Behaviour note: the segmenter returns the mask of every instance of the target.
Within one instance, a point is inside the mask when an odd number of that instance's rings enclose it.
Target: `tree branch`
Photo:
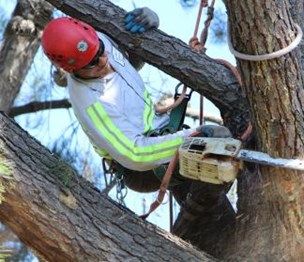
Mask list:
[[[3,195],[4,199],[1,205],[0,214],[1,220],[15,232],[24,243],[36,251],[40,256],[49,261],[124,261],[128,260],[147,261],[215,261],[213,258],[194,248],[189,244],[142,220],[106,197],[90,183],[80,176],[55,155],[50,152],[24,131],[13,120],[0,113],[0,137],[1,145],[0,149],[1,163],[8,167],[6,177],[0,176],[0,180],[6,190]],[[70,178],[68,184],[64,184],[60,178],[67,174]]]
[[[66,99],[62,99],[62,100],[49,101],[39,102],[35,101],[22,106],[17,107],[13,107],[9,112],[9,116],[11,117],[15,117],[23,114],[36,112],[41,110],[52,109],[66,108],[66,109],[71,107],[71,106],[70,102]]]
[[[18,1],[12,17],[5,30],[0,48],[0,89],[1,93],[0,100],[0,110],[7,112],[10,110],[14,100],[19,92],[21,86],[32,63],[40,44],[40,37],[41,31],[47,23],[51,20],[51,16],[53,8],[54,7],[44,1],[23,1]]]
[[[249,121],[248,104],[242,95],[242,91],[236,79],[230,69],[213,59],[205,55],[191,50],[187,44],[178,39],[168,35],[160,30],[151,30],[143,34],[131,34],[125,30],[122,22],[126,12],[122,9],[107,0],[99,1],[94,1],[82,0],[78,1],[68,0],[46,0],[57,8],[68,15],[82,20],[94,26],[96,29],[105,33],[114,39],[119,44],[130,52],[135,53],[143,60],[156,67],[182,82],[204,96],[215,104],[221,112],[224,122],[233,132],[238,133],[242,129],[246,128]]]

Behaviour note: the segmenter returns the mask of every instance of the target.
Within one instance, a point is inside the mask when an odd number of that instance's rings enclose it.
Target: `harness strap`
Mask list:
[[[180,83],[176,86],[175,91],[175,95],[174,97],[175,101],[181,100],[177,106],[171,110],[170,115],[170,120],[167,126],[163,128],[160,132],[160,135],[168,134],[170,133],[174,133],[184,128],[184,121],[186,114],[187,107],[193,91],[192,90],[187,95],[185,90],[186,88],[184,85],[182,93],[179,93],[178,90],[182,83]]]
[[[179,154],[177,149],[174,156],[171,160],[169,164],[165,174],[162,180],[157,199],[152,203],[148,212],[147,213],[140,216],[142,219],[146,219],[154,210],[158,208],[158,206],[162,203],[166,192],[168,187],[175,167],[178,161]],[[200,133],[198,131],[194,131],[193,133],[188,136],[191,137],[196,135]]]
[[[158,196],[156,200],[152,203],[148,212],[140,216],[142,219],[146,219],[163,201],[166,192],[168,187],[173,186],[172,183],[175,184],[173,180],[170,184],[170,181],[173,173],[178,161],[178,149],[166,169],[164,165],[162,165],[157,168],[153,170],[155,175],[158,177],[163,176]],[[192,91],[188,95],[184,95],[182,102],[176,107],[171,110],[170,117],[170,121],[168,125],[160,132],[163,134],[167,133],[172,133],[182,129],[185,116],[188,103],[191,97]],[[175,100],[178,96],[178,88],[181,84],[176,86]],[[191,135],[196,135],[197,133],[196,131]]]

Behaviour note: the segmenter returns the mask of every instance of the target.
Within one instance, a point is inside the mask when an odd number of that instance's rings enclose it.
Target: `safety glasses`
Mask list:
[[[96,54],[90,62],[90,63],[83,67],[82,69],[91,69],[95,67],[98,63],[99,62],[99,58],[103,55],[105,47],[104,46],[103,42],[100,39],[99,42],[99,48]]]

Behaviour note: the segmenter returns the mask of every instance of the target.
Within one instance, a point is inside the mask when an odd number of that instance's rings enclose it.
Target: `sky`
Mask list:
[[[127,11],[131,11],[136,7],[148,7],[156,12],[160,19],[160,29],[168,34],[178,38],[187,43],[193,34],[198,12],[198,5],[191,8],[185,8],[180,4],[178,0],[112,0],[113,3],[121,7]],[[68,130],[73,133],[73,127],[66,124],[72,121],[76,122],[72,113],[65,110],[56,110],[50,113],[48,112],[39,113],[47,117],[48,121],[43,124],[42,129],[38,129],[37,126],[30,126],[31,118],[18,117],[17,121],[35,137],[42,142],[45,146],[49,146],[49,141],[60,137]],[[162,90],[173,93],[175,86],[180,82],[155,68],[147,64],[140,72],[140,73],[144,80],[148,85],[152,94],[155,94],[156,100],[158,92],[155,92],[155,88],[162,86]],[[126,205],[132,209],[135,213],[140,215],[144,213],[152,202],[156,199],[158,193],[148,194],[140,194],[129,190],[125,200]],[[234,59],[225,43],[215,45],[209,38],[206,44],[207,50],[207,55],[213,58],[222,58],[234,63]],[[168,203],[159,207],[154,213],[149,216],[147,220],[167,230],[169,229],[169,209]],[[49,74],[50,70],[50,63],[40,50],[35,59],[35,63],[32,68],[32,72],[38,72],[44,76]],[[33,80],[33,74],[27,76],[17,103],[18,105],[23,103],[22,97],[30,96]],[[52,99],[60,99],[68,97],[66,90],[58,87],[50,91]],[[0,7],[6,10],[8,17],[15,5],[15,1],[0,0]],[[213,104],[206,100],[204,102],[204,111],[219,116],[219,112]],[[84,152],[92,149],[87,139],[83,133],[79,130],[79,140],[84,142],[85,145],[83,149]],[[192,108],[199,108],[199,95],[194,95],[191,100],[190,104]],[[215,10],[225,10],[221,1],[216,1]],[[203,27],[206,16],[206,9],[202,16],[202,20],[200,24],[199,35]],[[116,199],[116,192],[114,188],[110,194],[112,198]],[[175,204],[175,216],[178,212],[179,206]],[[97,163],[100,165],[100,161],[99,156],[95,155]],[[198,125],[198,123],[188,122],[187,124],[193,124]],[[38,117],[34,113],[33,118]]]

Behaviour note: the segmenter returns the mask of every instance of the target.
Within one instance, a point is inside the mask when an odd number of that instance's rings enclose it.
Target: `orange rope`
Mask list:
[[[190,47],[195,50],[197,51],[201,51],[205,48],[204,47],[198,40],[197,36],[199,28],[199,25],[201,20],[203,8],[208,6],[208,0],[201,0],[201,1],[197,17],[194,32],[193,37],[190,38],[189,43]]]
[[[213,18],[213,16],[215,0],[213,0],[210,5],[211,6],[208,6],[207,18],[205,22],[205,26],[203,30],[202,31],[200,41],[204,47],[206,43],[208,34],[208,30],[210,26],[211,22]]]
[[[177,149],[174,156],[171,160],[166,171],[161,183],[157,199],[150,205],[150,207],[149,211],[145,214],[140,216],[142,219],[146,219],[154,210],[158,208],[158,206],[162,203],[168,187],[169,183],[175,167],[177,163],[179,155],[178,150],[179,149]],[[200,133],[198,131],[194,131],[193,133],[188,136],[191,137],[196,135]]]
[[[156,200],[151,204],[149,211],[145,214],[140,216],[142,219],[146,219],[163,201],[165,195],[171,178],[175,167],[177,163],[179,154],[177,149],[174,156],[171,160],[169,164],[165,174],[162,180],[158,196]],[[201,2],[195,27],[194,36],[190,39],[189,43],[192,48],[198,51],[204,50],[204,46],[198,41],[196,34],[197,35],[199,24],[201,17],[202,13],[202,9],[208,5],[208,0],[201,0]],[[222,59],[216,59],[216,61],[224,65],[230,69],[236,78],[240,85],[242,85],[242,82],[239,73],[233,65],[227,61]],[[205,44],[207,37],[208,28],[210,25],[212,19],[212,15],[209,10],[208,18],[205,23],[205,27],[203,31],[202,30],[202,35],[201,39],[203,39],[203,44]],[[252,126],[250,123],[244,133],[240,135],[240,139],[243,141],[247,140],[250,135],[252,131]],[[179,98],[181,101],[176,101],[173,105],[169,106],[167,111],[161,109],[160,112],[166,112],[170,109],[175,108],[173,107],[176,103],[178,105],[182,100],[186,92],[186,88],[185,84],[183,91]],[[197,135],[200,132],[194,131],[189,137]],[[209,8],[214,8],[215,0],[213,0]],[[171,223],[174,223],[171,216],[170,223],[170,231],[172,228]],[[201,116],[202,114],[202,98],[201,100]],[[203,115],[200,120],[200,122],[203,118]]]
[[[193,36],[196,37],[198,33],[199,25],[201,19],[202,13],[203,8],[208,6],[208,0],[201,0],[201,2],[198,13],[196,22]]]
[[[150,205],[150,209],[147,213],[140,216],[142,219],[146,219],[162,202],[164,198],[166,192],[171,178],[175,167],[178,161],[178,155],[179,157],[178,149],[177,149],[174,156],[171,160],[169,164],[165,174],[162,180],[157,199]],[[189,40],[190,47],[198,51],[202,50],[203,46],[198,42],[197,36],[199,25],[201,19],[202,13],[203,8],[208,6],[208,0],[201,0],[201,3],[199,9],[197,18],[194,32],[194,36]],[[183,92],[179,98],[183,97],[186,94],[182,94],[186,92],[186,87],[184,84],[184,87]],[[198,134],[200,132],[194,131],[189,137],[193,136]],[[159,110],[158,112],[168,112],[167,108],[163,110]],[[209,21],[208,26],[211,25]],[[201,108],[202,106],[202,99],[201,101]],[[172,110],[172,107],[175,103],[170,107]],[[201,116],[202,114],[202,107],[201,109]],[[169,228],[172,228],[171,224]],[[214,0],[213,3],[214,5]]]
[[[184,85],[182,93],[180,95],[176,101],[171,105],[167,107],[161,108],[156,108],[155,110],[158,114],[162,114],[168,112],[168,111],[173,109],[177,107],[183,100],[186,94],[187,89],[186,85]]]
[[[196,41],[197,40],[195,49],[200,51],[203,50],[204,50],[204,46],[207,38],[207,34],[208,28],[211,22],[212,18],[212,16],[208,15],[209,20],[205,22],[205,27],[202,33],[201,40],[203,35],[204,37],[204,41],[199,43],[197,37],[199,25],[201,18],[203,8],[208,6],[208,0],[201,0],[201,2],[197,18],[195,27],[194,34],[192,38],[192,40]],[[199,124],[201,125],[203,124],[204,114],[203,115],[204,101],[204,97],[202,96],[200,96],[200,105]],[[212,5],[214,5],[215,0],[213,0]],[[191,44],[191,38],[190,40],[190,46]],[[202,43],[204,44],[202,45],[201,43]]]

